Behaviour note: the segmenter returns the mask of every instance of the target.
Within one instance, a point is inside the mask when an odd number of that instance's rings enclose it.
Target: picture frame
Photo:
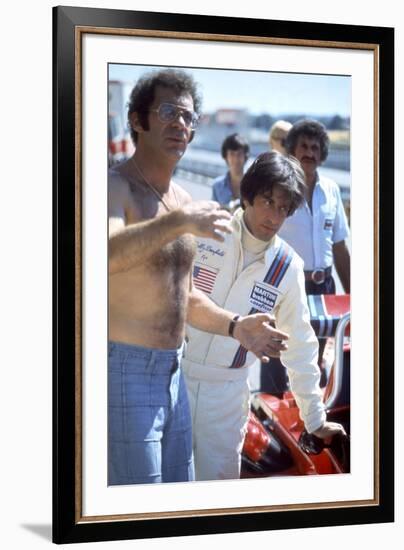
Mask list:
[[[53,228],[53,343],[53,539],[56,544],[65,543],[269,530],[365,523],[390,522],[394,520],[394,380],[392,335],[394,314],[394,191],[394,29],[386,28],[296,22],[66,7],[56,7],[53,11]],[[83,513],[86,459],[83,454],[88,445],[83,434],[83,418],[91,415],[86,407],[87,390],[83,384],[84,360],[89,332],[86,324],[88,281],[84,285],[84,267],[89,250],[86,238],[87,220],[96,210],[101,218],[106,215],[101,202],[90,203],[82,181],[89,182],[87,171],[92,162],[86,157],[90,145],[83,137],[88,126],[84,115],[88,100],[85,90],[88,80],[86,38],[105,38],[141,37],[161,41],[196,42],[203,50],[212,44],[236,44],[240,52],[251,44],[259,49],[269,45],[303,52],[321,49],[330,57],[333,51],[369,53],[372,60],[372,85],[369,91],[373,118],[371,137],[372,149],[365,151],[361,166],[371,163],[373,178],[372,187],[358,192],[372,199],[370,217],[373,222],[369,238],[374,258],[371,266],[373,286],[371,315],[373,360],[370,369],[372,408],[371,421],[372,456],[368,458],[371,464],[372,494],[370,498],[325,499],[321,502],[300,501],[266,505],[259,502],[243,506],[194,506],[186,510],[90,514]],[[106,105],[99,103],[100,118],[106,117]],[[360,137],[361,129],[354,126],[352,132]],[[100,342],[100,355],[105,352],[104,344]],[[100,163],[100,173],[105,172],[105,164]],[[103,48],[100,41],[93,48]],[[353,180],[353,187],[362,185]]]

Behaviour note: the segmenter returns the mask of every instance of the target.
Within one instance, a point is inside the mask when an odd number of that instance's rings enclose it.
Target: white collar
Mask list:
[[[257,238],[251,233],[246,224],[243,215],[240,220],[241,230],[241,241],[243,249],[251,254],[259,255],[263,253],[272,243],[273,238],[269,241],[264,241]]]

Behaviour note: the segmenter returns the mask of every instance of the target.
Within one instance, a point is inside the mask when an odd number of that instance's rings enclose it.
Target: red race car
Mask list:
[[[323,389],[323,396],[328,420],[340,423],[344,426],[347,436],[337,436],[327,443],[306,431],[292,393],[286,392],[281,398],[265,393],[257,393],[253,396],[247,432],[242,453],[241,478],[287,475],[309,475],[346,473],[350,471],[350,336],[349,328],[350,316],[350,295],[320,295],[308,297],[312,325],[318,337],[327,339],[321,366],[326,383]]]

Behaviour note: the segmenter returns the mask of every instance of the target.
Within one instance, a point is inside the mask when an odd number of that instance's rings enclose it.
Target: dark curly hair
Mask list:
[[[139,116],[139,122],[144,130],[149,130],[148,117],[148,111],[154,100],[156,86],[160,86],[174,90],[177,94],[187,93],[192,97],[195,113],[200,114],[202,100],[195,81],[191,75],[182,70],[176,69],[165,69],[158,72],[154,71],[147,73],[138,80],[131,93],[128,104],[128,126],[132,140],[136,145],[138,133],[133,129],[130,120],[131,113],[137,112]]]
[[[315,120],[307,119],[302,119],[304,120],[297,121],[288,132],[285,145],[286,149],[289,154],[294,155],[298,140],[300,136],[306,136],[309,138],[318,140],[320,145],[321,157],[321,162],[327,159],[329,147],[329,138],[325,126],[321,123]]]
[[[241,149],[242,149],[245,155],[245,159],[247,160],[249,155],[250,148],[247,140],[241,134],[235,133],[230,135],[225,138],[222,144],[221,151],[222,156],[226,161],[226,155],[229,150],[235,151]]]
[[[275,151],[261,153],[249,168],[242,178],[240,192],[242,201],[242,207],[245,208],[244,200],[246,200],[252,205],[256,196],[264,194],[268,192],[272,192],[274,187],[277,186],[285,192],[291,202],[291,206],[287,216],[291,216],[302,203],[304,198],[305,182],[304,173],[297,160],[292,157],[287,157]]]

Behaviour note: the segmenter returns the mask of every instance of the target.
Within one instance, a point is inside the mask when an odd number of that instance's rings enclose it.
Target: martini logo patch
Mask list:
[[[257,282],[252,289],[249,300],[249,302],[253,307],[259,311],[264,313],[268,313],[272,311],[275,306],[278,295],[273,289],[264,283],[260,282]]]

